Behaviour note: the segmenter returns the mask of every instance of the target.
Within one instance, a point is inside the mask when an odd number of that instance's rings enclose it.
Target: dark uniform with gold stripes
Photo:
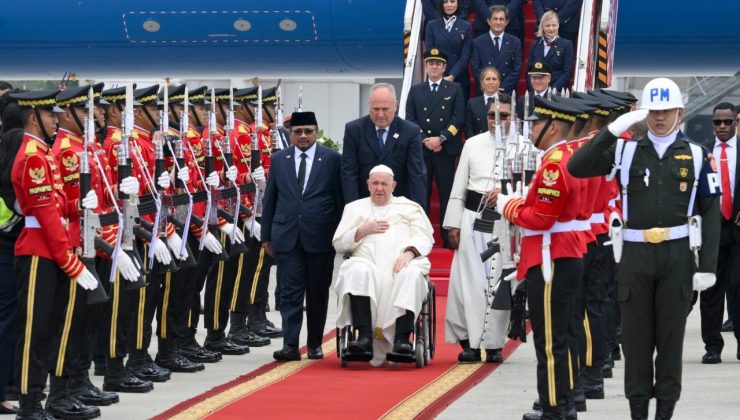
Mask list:
[[[67,229],[70,218],[79,218],[79,200],[70,201],[66,197],[59,168],[49,146],[56,119],[51,110],[61,111],[55,105],[56,91],[38,91],[12,95],[24,112],[25,134],[14,163],[11,178],[20,210],[25,216],[25,226],[16,243],[15,273],[19,300],[19,338],[16,344],[15,356],[16,382],[21,390],[19,418],[45,415],[40,405],[41,393],[45,386],[47,373],[51,371],[51,387],[46,406],[53,415],[88,419],[100,416],[100,411],[94,407],[88,407],[71,398],[65,391],[67,382],[66,371],[69,367],[70,355],[67,351],[70,342],[78,340],[79,329],[72,330],[73,311],[69,304],[82,289],[77,283],[90,275],[72,247]]]
[[[565,138],[578,113],[565,105],[535,97],[532,133],[533,145],[545,152],[539,169],[532,180],[526,197],[498,195],[497,208],[506,219],[522,228],[521,257],[517,267],[517,280],[525,279],[537,360],[537,388],[543,411],[524,414],[524,419],[562,419],[567,405],[572,412],[576,410],[570,392],[573,387],[573,375],[569,356],[570,348],[569,325],[572,319],[573,295],[582,272],[582,255],[584,248],[579,233],[581,222],[577,220],[581,206],[580,182],[567,171],[567,163],[573,153]]]
[[[440,211],[439,225],[442,226],[454,178],[456,157],[462,152],[462,144],[460,134],[464,121],[465,101],[460,84],[441,79],[435,82],[428,80],[411,87],[406,106],[406,119],[419,125],[424,145],[423,152],[427,176],[427,199],[426,208],[428,213],[432,188],[432,179],[436,180],[439,195]],[[425,52],[424,57],[427,67],[432,62],[439,62],[446,63],[447,59],[446,54],[434,48]],[[431,150],[431,144],[439,140],[441,149]],[[447,230],[441,229],[443,241],[447,244]]]

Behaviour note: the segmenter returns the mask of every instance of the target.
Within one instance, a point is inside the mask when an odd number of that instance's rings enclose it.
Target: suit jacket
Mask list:
[[[559,20],[559,32],[577,32],[579,28],[580,15],[581,11],[582,0],[532,0],[532,3],[538,23],[545,12],[551,10],[557,13]]]
[[[445,75],[453,75],[458,83],[468,77],[468,65],[472,48],[472,42],[473,38],[471,24],[462,17],[458,16],[454,23],[451,31],[449,32],[445,29],[445,25],[443,19],[436,19],[427,23],[425,37],[426,49],[437,48],[445,53],[448,57],[446,66]]]
[[[474,39],[471,63],[473,72],[476,79],[479,79],[481,69],[487,66],[494,66],[502,75],[501,87],[505,93],[510,93],[515,90],[521,70],[522,62],[522,53],[520,40],[516,37],[507,33],[504,33],[501,40],[502,45],[498,51],[494,46],[493,41],[489,31]]]
[[[435,19],[439,19],[441,17],[439,11],[439,6],[442,0],[421,0],[423,14],[425,23]],[[458,17],[460,18],[467,19],[468,15],[471,10],[471,6],[469,3],[474,0],[458,0]]]
[[[508,8],[509,22],[505,31],[521,37],[524,28],[523,9],[523,0],[474,0],[476,15],[473,27],[476,33],[487,31],[490,29],[487,20],[490,7],[494,5],[503,5]]]
[[[442,144],[443,152],[449,155],[460,155],[462,148],[462,143],[460,137],[462,126],[464,122],[464,97],[460,85],[455,82],[451,82],[441,79],[436,93],[432,92],[427,81],[412,86],[408,95],[406,107],[406,119],[417,124],[420,128],[422,138],[444,135],[447,140]],[[434,154],[423,146],[424,156]]]
[[[532,45],[527,63],[532,63],[536,61],[544,61],[551,67],[551,79],[550,86],[555,89],[560,90],[564,88],[570,88],[570,82],[573,75],[574,55],[574,51],[572,42],[559,36],[553,43],[546,56],[544,54],[545,42],[543,38],[538,38]],[[528,79],[528,87],[531,88]]]
[[[393,195],[403,196],[424,206],[426,199],[426,169],[423,159],[420,130],[417,125],[397,117],[390,124],[382,154],[379,147],[375,126],[369,116],[366,116],[346,123],[341,160],[343,195],[346,203],[370,196],[366,181],[372,168],[380,163],[392,168],[397,185]]]
[[[333,251],[332,237],[341,217],[344,203],[342,194],[340,156],[337,152],[317,144],[314,159],[305,189],[302,195],[299,191],[295,166],[296,146],[291,146],[272,155],[270,172],[265,191],[263,203],[261,237],[264,242],[271,242],[272,249],[276,252],[288,252],[296,246],[301,246],[306,253],[321,253]]]
[[[465,134],[468,139],[483,132],[488,131],[487,114],[488,110],[485,103],[483,95],[469,99],[467,102],[465,117]]]

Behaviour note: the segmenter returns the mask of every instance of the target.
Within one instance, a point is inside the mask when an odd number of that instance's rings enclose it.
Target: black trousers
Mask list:
[[[565,403],[570,389],[572,373],[568,353],[569,349],[568,328],[572,318],[573,293],[582,274],[582,260],[578,258],[561,258],[554,261],[553,280],[549,283],[545,283],[541,266],[531,267],[526,275],[529,313],[532,326],[537,362],[537,387],[540,400],[543,405],[555,406]]]
[[[112,266],[112,260],[99,259],[97,262],[98,273],[104,285],[106,285],[109,299],[104,306],[102,316],[102,324],[101,333],[104,345],[104,351],[106,359],[125,358],[127,351],[127,334],[131,326],[132,314],[125,311],[131,311],[135,308],[130,301],[134,294],[126,292],[127,281],[116,272],[114,283],[109,282],[109,277]]]
[[[15,278],[13,269],[14,257],[12,253],[0,252],[0,401],[6,400],[4,389],[6,384],[13,382],[13,358],[18,326],[18,302]]]
[[[447,231],[442,228],[446,211],[447,204],[450,196],[454,178],[456,156],[450,155],[443,151],[437,153],[429,154],[425,153],[424,160],[427,176],[427,193],[426,208],[429,212],[431,202],[432,186],[432,180],[436,180],[439,197],[440,215],[439,223],[441,235],[445,245],[447,245]]]
[[[625,396],[629,399],[647,399],[678,400],[681,392],[682,358],[686,319],[693,294],[692,277],[695,270],[694,256],[689,248],[688,237],[656,244],[625,242],[619,269],[619,297],[623,327],[622,342],[625,364]]]
[[[136,289],[127,289],[124,281],[120,286],[126,296],[123,300],[124,306],[123,313],[128,314],[130,327],[127,332],[126,342],[129,354],[138,351],[147,351],[150,345],[152,334],[152,325],[158,306],[160,294],[160,289],[164,275],[160,274],[155,260],[153,268],[145,277],[147,286]],[[144,269],[148,269],[149,265],[148,251],[149,247],[137,242],[137,247],[140,251]]]
[[[244,266],[244,254],[236,254],[230,253],[230,259],[215,263],[207,275],[203,305],[204,322],[209,334],[223,332],[227,325],[229,317],[229,311],[235,284],[237,276],[240,276]],[[220,238],[222,244],[225,248],[229,248],[230,239],[226,234],[222,232]]]
[[[700,293],[701,333],[707,351],[721,352],[724,346],[724,341],[721,334],[721,327],[723,322],[725,291],[732,292],[732,296],[728,296],[728,301],[738,302],[738,294],[736,289],[728,288],[728,284],[737,284],[740,277],[737,264],[740,260],[740,244],[735,238],[736,232],[740,229],[732,223],[722,218],[721,224],[720,241],[717,270],[717,280],[715,285]],[[736,326],[734,335],[739,338],[740,332]]]
[[[71,363],[72,368],[69,374],[73,376],[82,375],[88,371],[92,363],[95,344],[96,332],[101,325],[101,319],[111,301],[111,294],[109,277],[112,261],[95,257],[95,269],[109,298],[108,301],[91,305],[87,305],[84,301],[87,297],[82,297],[83,301],[81,308],[80,325],[81,330],[80,341],[77,346],[78,350],[75,355]]]
[[[274,258],[265,252],[260,242],[255,238],[248,238],[249,251],[245,254],[240,255],[242,267],[238,277],[236,279],[229,307],[230,311],[241,313],[249,313],[249,309],[253,305],[262,307],[267,304],[268,288],[270,271],[274,263]]]
[[[71,357],[76,353],[81,330],[78,318],[81,304],[85,297],[83,289],[65,275],[54,261],[36,256],[20,256],[15,259],[14,270],[17,283],[18,297],[18,333],[15,350],[15,380],[22,394],[42,391],[46,383],[46,376],[50,371],[53,376],[67,376],[70,368]]]
[[[608,240],[608,235],[602,235],[594,242],[588,245],[587,253],[584,257],[584,306],[585,312],[583,325],[585,333],[585,353],[584,364],[588,367],[595,367],[600,370],[605,361],[607,336],[606,330],[607,324],[605,309],[605,303],[607,299],[607,253],[607,249],[600,244]]]
[[[308,333],[307,343],[310,348],[317,347],[321,345],[327,314],[329,291],[332,279],[335,252],[319,253],[306,253],[301,246],[300,237],[295,247],[289,252],[276,253],[276,260],[278,268],[281,272],[281,303],[280,310],[282,318],[282,326],[285,345],[298,347],[299,337],[303,321],[303,308],[304,296],[306,303],[307,329]]]

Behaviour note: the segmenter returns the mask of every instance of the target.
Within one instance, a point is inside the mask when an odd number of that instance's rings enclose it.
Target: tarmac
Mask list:
[[[683,387],[681,399],[678,403],[673,418],[679,420],[712,419],[740,419],[740,361],[736,360],[737,343],[731,333],[723,333],[725,344],[721,365],[704,365],[700,363],[704,351],[700,330],[698,304],[689,316],[684,344]],[[446,408],[437,418],[443,419],[459,419],[516,420],[529,410],[537,397],[535,371],[536,359],[530,333],[528,342],[522,345],[490,375]],[[252,348],[249,354],[241,356],[226,356],[218,363],[206,365],[206,370],[198,373],[173,373],[171,380],[165,383],[156,383],[154,391],[144,394],[120,394],[120,403],[101,408],[102,419],[144,419],[154,416],[183,401],[191,398],[273,361],[271,354],[282,346],[282,339],[277,338],[268,347]],[[588,400],[586,412],[577,413],[580,420],[594,420],[629,419],[628,403],[624,396],[624,360],[616,362],[613,378],[605,380],[605,400]],[[332,291],[327,319],[327,332],[333,329],[333,321],[336,317],[335,296]],[[280,314],[274,310],[268,313],[268,318],[280,326]],[[271,306],[275,281],[273,268],[270,287]],[[205,329],[199,328],[197,338],[202,343],[205,338]],[[103,377],[91,377],[93,383],[101,387]],[[152,339],[150,354],[156,355],[156,339]],[[650,419],[654,414],[655,400],[651,400]],[[335,263],[335,275],[341,261],[339,256]],[[305,344],[305,324],[300,343]],[[440,331],[438,336],[441,340],[444,335]],[[296,411],[296,418],[301,418],[300,413]]]

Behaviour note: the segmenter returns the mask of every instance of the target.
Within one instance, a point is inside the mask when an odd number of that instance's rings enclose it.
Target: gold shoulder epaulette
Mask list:
[[[67,137],[63,137],[61,141],[60,148],[63,149],[67,149],[71,147],[69,138]]]
[[[563,156],[563,152],[560,150],[555,150],[548,156],[547,161],[556,163],[561,161]]]
[[[25,155],[29,156],[37,154],[37,146],[35,142],[33,141],[29,141],[31,142],[28,142],[26,147],[25,150]]]

